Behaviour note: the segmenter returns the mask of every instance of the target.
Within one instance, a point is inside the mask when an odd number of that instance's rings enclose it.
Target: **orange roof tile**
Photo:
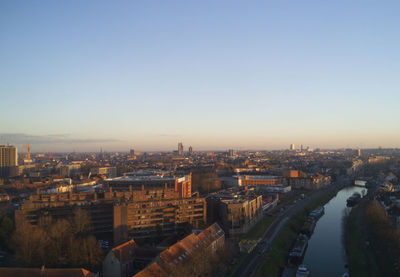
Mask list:
[[[119,262],[125,262],[130,260],[133,259],[135,253],[135,249],[137,246],[136,242],[133,240],[131,240],[115,247],[111,250],[114,254],[117,259],[121,261]]]
[[[157,263],[153,263],[138,273],[133,276],[136,277],[164,277],[168,276],[167,271],[166,273],[162,267],[160,267]]]

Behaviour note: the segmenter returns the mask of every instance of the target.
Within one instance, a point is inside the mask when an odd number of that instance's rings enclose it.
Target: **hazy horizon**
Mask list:
[[[0,95],[3,102],[0,111],[0,144],[32,144],[32,151],[68,152],[73,151],[127,151],[131,148],[147,151],[172,151],[181,140],[186,148],[190,145],[196,150],[253,149],[287,149],[291,143],[316,148],[400,148],[399,75],[400,71],[399,2],[334,1],[270,2],[200,1],[125,1],[114,3],[103,1],[1,1],[0,6]]]
[[[188,151],[189,146],[192,146],[194,151],[227,151],[228,149],[232,149],[242,151],[262,151],[285,150],[289,149],[291,142],[286,145],[277,144],[273,147],[262,146],[258,147],[251,147],[245,144],[245,141],[242,146],[232,146],[210,147],[206,145],[202,147],[194,144],[187,143],[181,140],[171,143],[158,144],[156,147],[140,147],[140,145],[126,145],[125,147],[117,146],[112,146],[112,142],[118,145],[128,142],[116,141],[111,142],[107,140],[95,139],[76,139],[70,138],[64,135],[40,136],[30,136],[22,134],[0,134],[0,145],[5,144],[3,145],[9,144],[18,147],[20,153],[27,152],[23,147],[24,144],[30,144],[32,147],[31,153],[35,153],[52,152],[56,153],[75,152],[100,152],[101,150],[104,152],[129,152],[130,149],[134,149],[143,152],[169,152],[177,150],[177,146],[178,142],[182,142],[184,146],[184,150]],[[348,148],[355,149],[377,149],[381,147],[384,148],[398,148],[400,147],[392,146],[376,145],[363,147],[347,145],[327,146],[323,147],[318,145],[310,144],[294,144],[297,151],[303,146],[303,150],[309,147],[313,149],[330,150],[344,149]]]

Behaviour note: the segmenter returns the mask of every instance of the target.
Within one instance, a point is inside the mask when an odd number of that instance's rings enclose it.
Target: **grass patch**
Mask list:
[[[292,217],[284,226],[275,240],[271,248],[266,261],[262,265],[258,271],[256,275],[260,277],[265,276],[279,276],[282,269],[286,264],[287,260],[287,256],[297,235],[305,221],[308,216],[309,212],[313,210],[317,207],[323,205],[336,195],[336,192],[332,191],[329,191],[324,194],[310,203],[302,210]]]
[[[275,219],[275,218],[271,216],[265,215],[262,219],[245,234],[237,235],[233,236],[239,240],[250,239],[256,239],[260,238],[272,223]],[[235,265],[234,264],[227,275],[228,276],[232,276],[239,266],[244,260],[248,254],[249,253],[241,253],[239,258]]]
[[[240,236],[241,239],[257,239],[261,237],[274,220],[275,218],[271,216],[269,216],[265,215],[255,226],[253,226],[247,233]]]
[[[244,260],[247,257],[248,253],[241,253],[239,258],[237,262],[232,266],[230,270],[226,276],[229,277],[233,275],[239,266]]]

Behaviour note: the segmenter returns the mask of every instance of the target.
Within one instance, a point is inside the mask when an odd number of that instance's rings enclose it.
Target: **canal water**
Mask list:
[[[341,277],[345,271],[345,252],[342,240],[342,219],[346,211],[348,212],[351,208],[346,207],[346,201],[354,192],[359,192],[362,196],[366,194],[367,190],[365,187],[346,187],[337,193],[337,195],[333,198],[324,206],[325,210],[325,213],[317,222],[314,232],[309,240],[308,247],[303,262],[305,264],[310,268],[311,276],[337,277]]]

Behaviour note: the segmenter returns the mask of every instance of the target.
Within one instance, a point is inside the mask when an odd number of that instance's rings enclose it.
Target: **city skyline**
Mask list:
[[[201,3],[161,2],[124,2],[112,4],[105,1],[31,2],[20,3],[4,1],[0,5],[0,32],[2,39],[0,46],[0,96],[8,103],[0,109],[0,144],[32,144],[32,151],[96,151],[101,147],[109,151],[128,151],[131,146],[145,151],[172,150],[179,140],[197,150],[256,149],[286,149],[291,143],[318,148],[391,148],[400,147],[399,110],[396,105],[400,99],[398,79],[400,63],[398,27],[400,22],[396,12],[400,6],[397,1],[389,1],[384,5],[359,1],[327,3],[312,1],[297,3],[256,2],[250,5],[225,1]]]
[[[175,149],[172,144],[164,147],[142,148],[132,145],[128,145],[128,147],[121,148],[120,146],[115,148],[111,147],[104,147],[105,144],[98,144],[98,147],[91,145],[93,146],[85,148],[75,147],[71,147],[70,141],[66,143],[53,141],[51,142],[32,142],[28,139],[23,141],[28,141],[29,146],[33,145],[31,153],[44,153],[48,152],[57,153],[66,153],[77,152],[81,153],[112,152],[125,152],[130,153],[132,150],[141,152],[163,152],[167,153],[178,152],[176,145],[182,143],[175,142]],[[246,146],[213,148],[207,147],[196,148],[188,144],[186,147],[184,143],[183,148],[183,153],[190,153],[190,148],[195,152],[207,152],[212,151],[219,152],[240,151],[280,151],[285,150],[308,151],[313,151],[317,149],[322,150],[333,150],[354,149],[359,151],[363,149],[399,149],[399,147],[385,147],[381,145],[361,147],[359,146],[349,146],[351,145],[332,147],[321,147],[317,145],[304,144],[300,145],[292,144],[280,147],[270,148],[266,147],[254,148]],[[21,140],[17,139],[18,143],[12,143],[13,139],[5,142],[4,137],[7,137],[7,134],[1,134],[4,136],[0,136],[0,145],[9,146],[15,146],[20,151],[17,153],[25,154],[28,152],[24,148],[25,143]],[[92,139],[78,140],[71,139],[71,141],[76,141],[87,144],[97,141]],[[9,137],[16,137],[17,134],[13,134]],[[98,140],[102,142],[107,140]],[[66,146],[60,146],[61,145],[68,145]]]

